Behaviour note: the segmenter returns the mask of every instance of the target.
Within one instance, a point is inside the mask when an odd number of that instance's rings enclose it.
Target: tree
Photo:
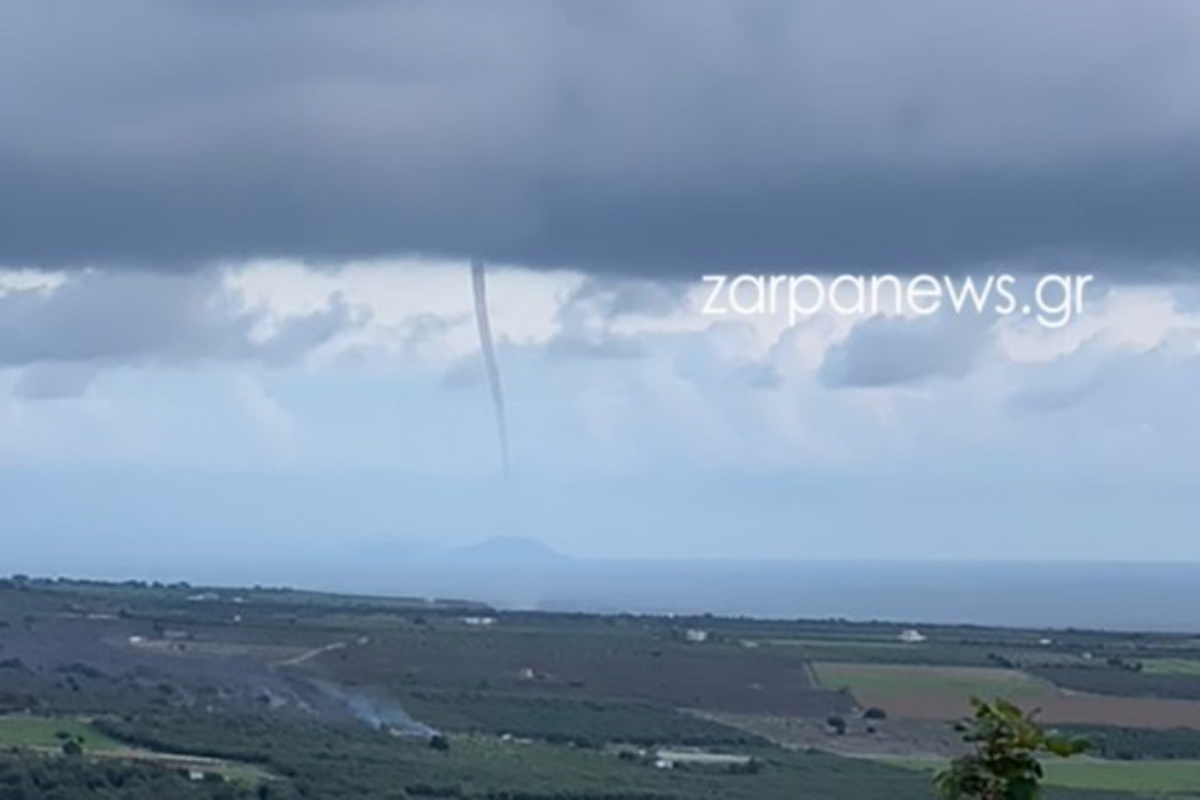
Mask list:
[[[1036,712],[1027,713],[1011,703],[998,699],[991,704],[972,697],[973,719],[958,726],[958,730],[964,733],[963,741],[971,745],[971,751],[951,762],[950,766],[935,777],[935,787],[945,800],[1036,800],[1042,796],[1041,787],[1043,771],[1038,755],[1069,757],[1085,751],[1088,745],[1084,740],[1066,738],[1044,730],[1035,720]]]

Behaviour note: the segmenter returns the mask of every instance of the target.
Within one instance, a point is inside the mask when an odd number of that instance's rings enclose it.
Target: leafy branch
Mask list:
[[[1042,796],[1041,785],[1044,774],[1039,755],[1066,758],[1083,753],[1089,745],[1086,741],[1062,736],[1044,730],[1035,719],[1037,711],[1025,713],[1013,703],[1000,699],[990,703],[972,697],[973,718],[957,726],[965,742],[971,745],[971,752],[952,761],[948,768],[935,777],[935,786],[943,800],[1036,800]]]

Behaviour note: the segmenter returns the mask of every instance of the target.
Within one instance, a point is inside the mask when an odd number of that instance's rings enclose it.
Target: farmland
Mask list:
[[[1172,658],[1156,658],[1141,661],[1142,671],[1149,675],[1159,675],[1193,677],[1200,677],[1200,660]]]
[[[316,666],[358,683],[385,685],[394,690],[475,688],[520,694],[618,698],[678,707],[695,707],[748,712],[780,711],[801,715],[847,712],[853,701],[840,692],[814,687],[807,661],[793,654],[755,652],[741,647],[719,644],[699,648],[678,640],[668,632],[636,627],[599,636],[589,633],[544,634],[515,627],[482,634],[429,624],[420,630],[376,634],[368,644],[354,647]]]
[[[1102,668],[1056,667],[1043,667],[1030,672],[1065,689],[1078,692],[1115,695],[1128,697],[1173,698],[1185,700],[1200,700],[1200,676],[1177,672],[1147,673],[1141,670]]]
[[[969,713],[969,697],[1005,697],[1040,710],[1040,718],[1049,723],[1060,724],[1122,725],[1155,729],[1200,727],[1200,701],[1077,692],[1075,682],[1055,683],[1041,676],[1055,672],[1032,674],[1008,669],[865,664],[819,663],[814,668],[826,688],[843,687],[851,692],[860,705],[882,708],[893,718],[912,720],[955,720]],[[1132,674],[1121,687],[1124,691],[1138,676]],[[1110,681],[1113,675],[1096,671]],[[1081,670],[1067,670],[1074,677]]]
[[[994,668],[911,666],[896,666],[872,664],[818,663],[815,668],[821,684],[827,687],[845,687],[859,697],[901,694],[908,696],[937,695],[958,695],[964,698],[972,696],[1003,696],[1012,698],[1041,697],[1055,694],[1055,687],[1050,683],[1038,680],[1020,671]]]
[[[1193,637],[926,625],[916,641],[901,641],[904,626],[890,623],[506,612],[468,602],[325,595],[287,590],[21,580],[0,583],[0,715],[0,743],[13,770],[38,769],[27,759],[56,753],[68,736],[83,739],[85,759],[141,759],[171,770],[199,764],[227,783],[233,797],[246,788],[276,797],[493,797],[498,793],[526,797],[791,798],[799,786],[829,798],[929,798],[928,777],[898,762],[952,756],[962,745],[949,724],[964,713],[970,695],[1003,696],[1042,710],[1047,721],[1078,726],[1103,744],[1099,754],[1137,766],[1102,785],[1058,775],[1065,797],[1096,797],[1096,789],[1178,787],[1198,752],[1200,700],[1140,693],[1141,681],[1162,677],[1186,688],[1199,680],[1180,667],[1199,657]],[[673,770],[656,769],[654,753],[676,753]],[[1097,682],[1095,691],[1074,690],[1080,675]]]
[[[508,734],[554,742],[567,742],[585,746],[598,746],[611,741],[648,745],[665,742],[697,746],[725,746],[763,743],[757,737],[727,726],[715,724],[681,712],[640,703],[590,700],[522,694],[508,695],[475,691],[438,691],[420,690],[399,695],[400,702],[411,714],[441,730],[469,733]]]
[[[1200,727],[1200,703],[1189,699],[1136,695],[1140,674],[1112,670],[1041,670],[1030,673],[1010,669],[867,664],[819,663],[813,666],[825,688],[847,688],[861,705],[883,708],[891,717],[914,720],[953,720],[968,714],[970,697],[1005,697],[1039,709],[1041,718],[1049,723],[1062,724],[1123,725],[1153,729]],[[1075,680],[1079,675],[1094,675],[1099,677],[1090,684]],[[1191,691],[1200,690],[1200,680],[1179,678],[1189,682]]]
[[[1091,759],[1081,759],[1070,761],[1050,761],[1045,764],[1045,779],[1048,786],[1085,790],[1094,790],[1161,795],[1194,795],[1200,792],[1200,761],[1158,761],[1116,762]],[[943,766],[943,762],[914,759],[890,762],[918,771],[931,772]]]
[[[1154,729],[1191,728],[1200,727],[1200,702],[1176,700],[1062,694],[1036,697],[1029,705],[1040,710],[1039,718],[1050,724],[1081,724],[1137,727]],[[964,716],[968,710],[966,699],[960,694],[949,692],[941,695],[907,695],[900,693],[863,694],[859,701],[887,709],[890,716],[903,719],[932,720],[952,720]]]

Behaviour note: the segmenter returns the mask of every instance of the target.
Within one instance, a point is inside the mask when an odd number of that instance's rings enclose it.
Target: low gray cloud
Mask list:
[[[913,384],[936,378],[958,379],[966,376],[976,364],[989,339],[989,321],[983,316],[955,316],[947,314],[912,319],[876,316],[856,326],[847,338],[830,349],[819,370],[821,381],[831,388],[866,388]]]
[[[336,297],[326,309],[280,321],[268,338],[256,336],[256,327],[265,320],[265,310],[244,308],[222,287],[220,275],[210,271],[182,276],[143,272],[92,271],[75,274],[55,290],[19,289],[0,295],[0,366],[126,363],[173,363],[252,359],[272,363],[286,362],[300,356],[360,320],[360,314]],[[22,378],[30,393],[54,394],[53,386],[63,385],[67,372],[33,372]]]
[[[482,358],[476,356],[461,359],[446,369],[442,376],[441,385],[444,389],[454,391],[466,389],[472,389],[483,384],[486,379]]]
[[[1056,414],[1073,410],[1106,391],[1108,386],[1123,379],[1133,359],[1127,354],[1115,353],[1099,339],[1093,338],[1072,351],[1044,363],[1024,365],[1016,375],[1004,405],[1007,409],[1018,415]]]
[[[1025,365],[1015,379],[1004,405],[1016,414],[1053,414],[1073,411],[1084,405],[1113,414],[1142,414],[1147,423],[1166,424],[1165,411],[1146,411],[1149,406],[1172,407],[1171,400],[1189,396],[1182,387],[1200,378],[1200,358],[1196,357],[1196,333],[1189,331],[1177,331],[1149,349],[1115,351],[1100,338],[1092,339],[1069,353],[1039,365]],[[1153,391],[1146,393],[1146,387],[1155,387]],[[1180,414],[1172,409],[1171,416]]]
[[[653,277],[687,276],[709,269],[930,269],[1059,254],[1133,263],[1200,261],[1200,108],[1191,99],[1200,77],[1200,7],[1192,0],[1065,0],[967,4],[946,0],[796,3],[789,0],[612,0],[608,2],[364,0],[247,3],[144,0],[10,0],[1,6],[0,263],[38,267],[129,266],[170,270],[248,256],[292,256],[318,260],[414,252]]]
[[[647,350],[645,341],[636,336],[615,332],[610,328],[615,321],[628,316],[664,317],[684,309],[689,285],[683,282],[589,277],[565,299],[554,315],[560,330],[547,342],[546,351],[553,358],[611,359],[635,359],[645,357]]]
[[[1019,413],[1052,413],[1066,411],[1076,407],[1083,403],[1103,385],[1100,381],[1093,380],[1088,382],[1072,384],[1060,383],[1056,385],[1021,389],[1010,396],[1005,405],[1010,409]]]
[[[20,370],[13,385],[13,394],[20,399],[29,400],[55,400],[79,397],[85,393],[90,386],[97,373],[95,366],[86,364],[50,362],[33,364]]]
[[[423,349],[463,325],[473,323],[469,314],[446,315],[428,314],[417,314],[405,318],[400,324],[400,335],[404,353],[411,356],[419,355]]]
[[[682,281],[659,281],[625,278],[620,279],[591,277],[571,294],[559,313],[560,318],[568,317],[581,306],[594,310],[607,318],[630,316],[664,317],[685,310],[688,303],[688,294],[694,287],[691,283]]]
[[[547,344],[547,353],[553,357],[566,358],[611,359],[622,360],[643,358],[646,354],[645,344],[637,338],[612,334],[586,335],[582,333],[562,333],[552,338]]]
[[[784,383],[784,379],[780,372],[772,363],[760,362],[741,366],[735,372],[736,376],[745,382],[750,388],[762,390],[770,390],[780,388]]]

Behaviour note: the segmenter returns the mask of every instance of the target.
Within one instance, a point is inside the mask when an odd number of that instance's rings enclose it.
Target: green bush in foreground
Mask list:
[[[1087,746],[1085,741],[1060,736],[1047,732],[1035,721],[1033,713],[1027,713],[1004,699],[989,703],[973,697],[974,719],[960,726],[964,741],[971,745],[971,752],[952,761],[949,767],[935,777],[935,786],[944,800],[1035,800],[1042,796],[1043,769],[1038,756],[1069,757],[1083,752]]]

